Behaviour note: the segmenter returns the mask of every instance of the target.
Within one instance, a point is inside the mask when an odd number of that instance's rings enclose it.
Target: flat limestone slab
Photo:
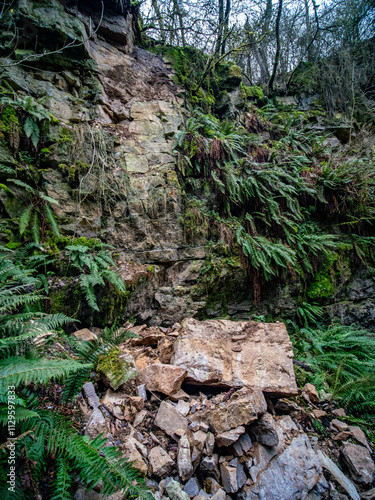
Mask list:
[[[294,395],[298,393],[293,367],[293,351],[291,342],[284,323],[261,323],[250,321],[235,322],[228,320],[214,320],[198,321],[191,318],[184,320],[182,330],[174,345],[174,350],[171,360],[171,364],[189,370],[185,382],[207,385],[233,387],[243,386],[258,387],[266,393],[288,396]]]

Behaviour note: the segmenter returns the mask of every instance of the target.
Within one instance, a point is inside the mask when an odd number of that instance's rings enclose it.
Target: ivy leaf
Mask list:
[[[39,142],[40,135],[40,131],[39,127],[35,121],[34,120],[34,119],[29,116],[28,116],[25,121],[24,126],[24,130],[25,132],[27,137],[30,138],[35,148],[36,148]]]

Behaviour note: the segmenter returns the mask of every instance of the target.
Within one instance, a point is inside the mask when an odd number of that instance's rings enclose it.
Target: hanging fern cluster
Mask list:
[[[196,109],[192,117],[187,120],[186,129],[177,134],[178,167],[187,191],[192,200],[196,195],[196,180],[204,178],[208,182],[216,200],[217,213],[211,212],[207,217],[231,229],[233,240],[237,245],[242,264],[252,278],[255,301],[259,301],[262,283],[276,277],[306,273],[311,273],[326,256],[344,242],[354,248],[354,242],[362,241],[355,253],[364,256],[369,254],[373,229],[371,223],[375,215],[374,178],[375,169],[372,161],[354,160],[350,158],[327,161],[327,150],[322,145],[324,138],[290,120],[283,129],[281,138],[262,144],[257,136],[247,133],[253,130],[245,119],[244,127],[221,121]],[[263,129],[271,129],[272,112],[266,110],[258,113]],[[251,122],[255,126],[255,114]]]

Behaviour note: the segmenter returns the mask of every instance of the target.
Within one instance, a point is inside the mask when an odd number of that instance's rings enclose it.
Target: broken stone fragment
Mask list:
[[[344,409],[342,408],[338,408],[340,409],[334,409],[332,413],[338,417],[346,417],[346,413]]]
[[[73,336],[82,341],[89,341],[93,342],[97,340],[98,337],[92,332],[89,329],[85,328],[84,328],[73,333]]]
[[[239,457],[243,455],[248,452],[251,448],[252,446],[252,442],[249,435],[247,433],[243,433],[245,434],[242,434],[238,441],[233,444],[233,449],[236,456]]]
[[[177,467],[179,475],[183,482],[185,482],[192,476],[193,472],[193,467],[191,458],[191,454],[190,445],[189,441],[186,436],[181,436],[178,446]]]
[[[303,388],[302,392],[302,396],[309,402],[315,403],[319,403],[319,395],[316,388],[313,384],[309,383],[307,383]]]
[[[375,478],[375,465],[368,450],[362,446],[347,442],[342,444],[341,452],[344,462],[348,468],[354,480],[364,484],[371,484]]]
[[[217,481],[220,481],[220,474],[218,464],[219,466],[219,458],[217,454],[215,454],[210,457],[205,457],[202,461],[200,465],[200,471],[205,475],[214,477]]]
[[[153,473],[156,477],[161,478],[166,477],[171,471],[174,464],[173,460],[171,458],[165,450],[160,446],[158,446],[151,449],[148,456],[149,462]]]
[[[84,384],[82,389],[88,404],[93,408],[97,408],[100,404],[100,402],[95,390],[94,386],[92,382],[88,382]]]
[[[181,485],[176,481],[172,479],[166,485],[166,490],[170,499],[173,500],[190,500],[190,498],[188,494],[184,492],[181,488]]]
[[[145,410],[141,410],[135,417],[133,424],[134,427],[136,427],[140,425],[143,421],[147,414],[147,411]]]
[[[209,456],[210,456],[213,454],[215,443],[215,439],[214,435],[210,432],[208,432],[207,435],[205,445],[205,454]]]
[[[315,418],[320,419],[326,416],[327,415],[326,411],[321,410],[317,409],[314,409],[313,412],[312,412]]]
[[[333,428],[333,430],[337,430],[341,432],[343,431],[347,431],[349,430],[349,426],[344,422],[341,421],[337,419],[333,419],[331,422],[331,428]]]
[[[86,425],[85,430],[85,435],[88,435],[92,439],[93,439],[101,434],[107,434],[107,422],[99,408],[95,408],[92,413]]]
[[[257,420],[258,416],[264,413],[267,408],[267,404],[263,395],[262,391],[258,388],[251,389],[247,388],[243,388],[238,391],[223,405],[212,411],[207,411],[205,415],[210,424],[212,425],[216,433],[223,433],[239,426],[248,425]]]
[[[228,493],[236,493],[246,482],[247,478],[244,469],[244,467],[241,463],[234,467],[226,463],[222,463],[220,467],[222,483],[224,490]]]
[[[143,457],[147,456],[147,449],[140,443],[134,438],[128,436],[124,444],[124,451],[123,456],[127,458],[131,462],[133,466],[143,474],[147,474],[148,469],[147,465],[144,460]],[[140,450],[143,452],[141,454]]]
[[[237,322],[226,320],[214,320],[200,321],[191,318],[184,320],[181,332],[174,345],[174,351],[170,362],[175,365],[187,369],[188,373],[186,380],[194,383],[233,387],[243,386],[258,387],[266,392],[281,395],[296,395],[298,392],[293,369],[293,351],[290,339],[284,324],[280,323],[271,324],[248,321]],[[239,335],[245,337],[240,342],[241,352],[235,352],[231,349],[237,344],[231,340]]]
[[[251,427],[250,432],[252,438],[259,443],[270,447],[277,446],[279,441],[276,429],[275,422],[273,418],[269,413],[264,413],[266,414],[261,415],[258,421]]]
[[[200,485],[196,477],[193,477],[187,481],[184,488],[184,492],[190,496],[192,498],[198,495],[200,490]]]
[[[245,431],[245,429],[243,426],[239,426],[216,436],[216,442],[218,446],[223,446],[227,447],[236,442],[239,438]]]
[[[354,439],[367,448],[370,453],[372,453],[372,450],[366,438],[365,434],[359,427],[355,426],[349,426],[349,430],[351,433]]]
[[[137,380],[138,380],[140,384],[145,384],[148,390],[161,392],[166,395],[171,395],[177,392],[181,387],[183,381],[187,374],[187,370],[174,366],[157,363],[148,366],[139,371]]]
[[[175,433],[180,429],[186,431],[188,425],[188,421],[170,404],[164,401],[160,405],[157,415],[155,419],[155,425],[157,426],[165,432],[171,437],[175,440]]]
[[[177,406],[176,405],[176,410],[182,415],[186,417],[190,410],[190,406],[188,402],[181,400],[179,400]]]

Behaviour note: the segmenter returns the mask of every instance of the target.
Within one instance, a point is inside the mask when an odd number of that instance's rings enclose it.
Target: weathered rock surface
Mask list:
[[[138,380],[140,384],[145,384],[148,390],[161,392],[166,395],[171,395],[180,390],[182,383],[187,374],[187,369],[165,364],[152,364],[139,371]]]
[[[165,450],[162,447],[158,446],[151,449],[148,457],[149,461],[153,474],[159,478],[166,477],[171,471],[174,464],[173,460],[171,458]]]
[[[221,404],[214,410],[207,410],[200,414],[200,418],[208,423],[212,426],[216,433],[220,434],[240,426],[248,425],[256,420],[260,414],[264,414],[268,406],[260,389],[254,389],[242,388],[223,404]]]
[[[298,393],[293,368],[293,349],[285,325],[281,323],[272,324],[252,322],[233,322],[226,320],[209,320],[202,322],[192,319],[188,319],[183,322],[183,329],[174,346],[174,350],[171,361],[174,365],[179,366],[188,370],[187,381],[196,383],[231,387],[236,386],[260,387],[265,392],[283,395],[293,395]]]
[[[275,422],[273,418],[269,413],[264,413],[258,420],[251,428],[250,432],[253,439],[259,443],[269,447],[273,447],[277,445],[279,441],[278,435],[276,429]]]
[[[173,438],[177,437],[176,436],[176,432],[179,431],[185,432],[188,426],[188,422],[172,405],[167,403],[163,401],[160,406],[157,415],[155,419],[155,425],[162,429],[166,433]]]
[[[342,457],[350,472],[353,478],[357,481],[364,484],[371,484],[375,479],[375,465],[367,448],[362,446],[347,442],[345,442],[341,449]]]
[[[194,471],[192,463],[190,445],[188,438],[184,434],[180,439],[178,446],[177,467],[179,475],[184,483],[192,476]]]
[[[239,426],[216,436],[216,442],[218,446],[229,446],[239,440],[240,436],[245,433],[245,429],[243,426]]]

